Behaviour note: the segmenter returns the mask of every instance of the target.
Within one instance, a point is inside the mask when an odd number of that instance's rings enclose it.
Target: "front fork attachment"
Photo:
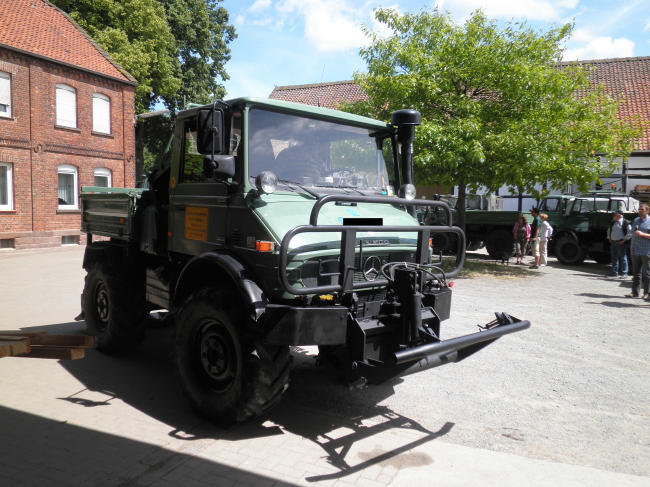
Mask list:
[[[398,298],[402,305],[401,327],[402,331],[402,343],[409,345],[419,341],[424,338],[439,340],[435,333],[431,328],[423,326],[422,317],[422,301],[424,296],[422,292],[425,281],[423,271],[418,269],[404,269],[398,268],[394,270],[394,289]]]

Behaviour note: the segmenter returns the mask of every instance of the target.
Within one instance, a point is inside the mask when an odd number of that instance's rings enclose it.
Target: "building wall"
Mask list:
[[[135,185],[134,86],[0,48],[0,71],[11,73],[12,118],[0,118],[0,162],[11,163],[13,175],[13,210],[0,211],[0,244],[17,248],[39,247],[61,245],[63,235],[84,242],[80,231],[80,209],[62,210],[58,208],[58,166],[65,164],[77,167],[77,193],[81,193],[81,186],[94,185],[94,168],[105,168],[111,171],[111,185],[115,187],[131,187]],[[56,127],[56,86],[60,82],[76,89],[77,128]],[[110,99],[111,131],[109,135],[92,133],[92,97],[93,93],[101,93]]]

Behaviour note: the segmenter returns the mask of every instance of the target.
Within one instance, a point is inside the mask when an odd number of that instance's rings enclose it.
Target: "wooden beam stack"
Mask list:
[[[96,337],[81,335],[51,335],[45,331],[39,332],[26,332],[19,330],[0,330],[0,358],[9,356],[39,358],[46,358],[70,360],[80,359],[85,356],[85,349],[96,347]]]

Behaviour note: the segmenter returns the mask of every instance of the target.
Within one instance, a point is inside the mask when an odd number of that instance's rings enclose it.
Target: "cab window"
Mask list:
[[[184,132],[182,154],[182,181],[187,182],[203,182],[209,180],[204,172],[203,161],[203,156],[198,152],[197,143],[197,122],[195,118],[184,122]]]

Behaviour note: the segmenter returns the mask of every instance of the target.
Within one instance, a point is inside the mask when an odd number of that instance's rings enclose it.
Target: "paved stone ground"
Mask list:
[[[446,337],[472,332],[474,324],[490,321],[490,311],[506,311],[533,322],[531,329],[502,339],[463,362],[434,369],[362,391],[347,391],[315,367],[312,348],[296,349],[292,385],[282,403],[263,420],[222,430],[196,417],[182,397],[170,359],[171,330],[153,330],[137,356],[111,357],[92,351],[80,362],[13,358],[0,359],[0,484],[36,486],[206,486],[327,485],[371,487],[385,485],[549,485],[650,485],[650,387],[648,383],[648,303],[622,298],[630,283],[604,279],[605,267],[590,264],[577,269],[554,265],[522,279],[457,279],[451,319],[443,324]],[[84,272],[79,268],[83,249],[73,247],[44,252],[0,252],[0,329],[43,328],[53,332],[82,331],[84,325],[71,320],[78,312]]]

